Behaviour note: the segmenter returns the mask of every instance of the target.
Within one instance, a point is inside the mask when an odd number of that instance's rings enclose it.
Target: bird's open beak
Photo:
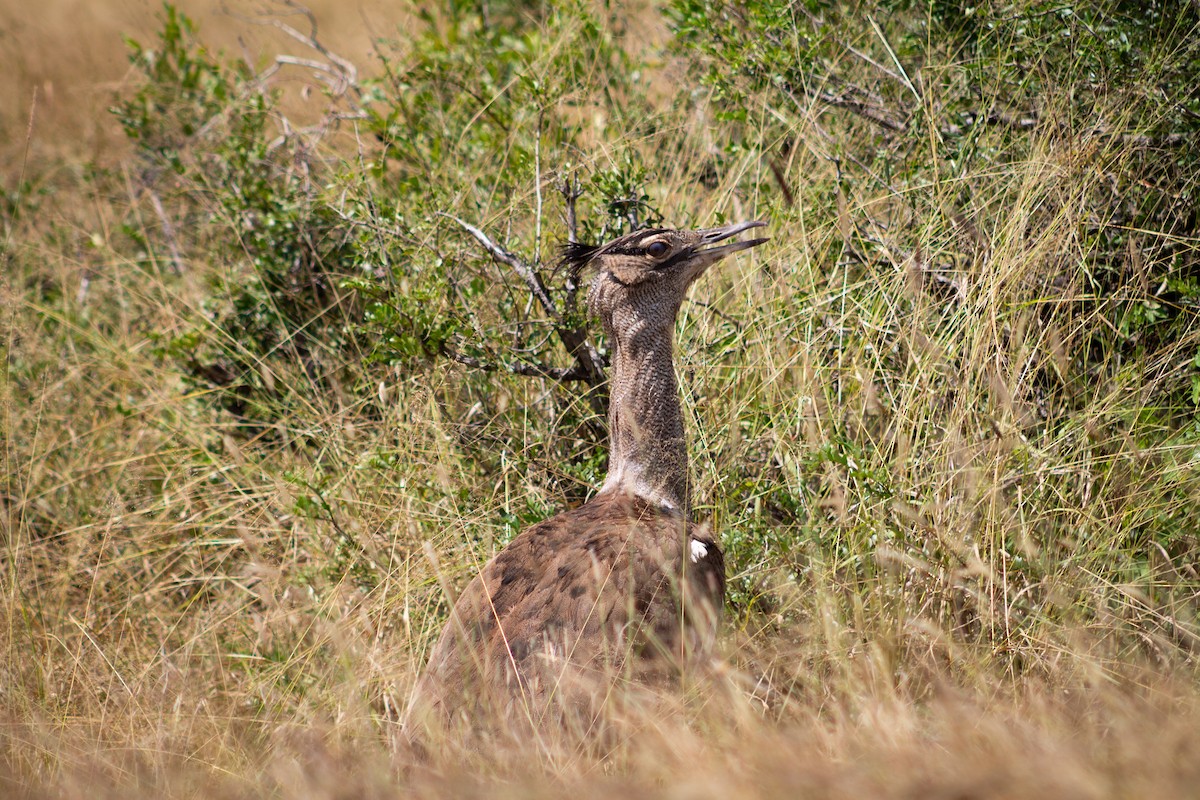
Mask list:
[[[710,266],[730,254],[757,246],[767,241],[769,237],[739,241],[715,247],[708,246],[728,239],[746,230],[767,225],[765,221],[750,221],[737,223],[726,226],[699,231],[700,239],[695,248],[695,255],[689,264],[690,280],[698,277]]]

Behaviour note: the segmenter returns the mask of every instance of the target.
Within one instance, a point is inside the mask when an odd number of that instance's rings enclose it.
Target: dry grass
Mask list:
[[[1193,444],[1138,440],[1137,401],[1171,378],[1171,359],[1195,351],[1200,331],[1154,363],[1076,388],[1074,422],[1030,439],[1027,374],[1060,370],[1060,353],[1099,319],[1032,313],[1043,304],[1068,309],[1085,287],[1069,282],[1048,297],[1044,271],[1086,254],[1084,206],[1105,178],[1078,165],[1079,154],[1049,145],[996,172],[932,182],[922,209],[938,209],[967,180],[988,247],[986,261],[962,259],[963,239],[929,246],[927,261],[957,255],[959,301],[949,315],[922,288],[921,264],[897,258],[890,272],[822,274],[849,235],[844,215],[880,217],[893,207],[885,193],[833,197],[836,167],[817,146],[792,150],[783,171],[801,197],[795,209],[739,189],[752,173],[771,183],[763,159],[748,149],[713,189],[697,196],[688,158],[712,147],[702,115],[670,116],[656,135],[680,144],[681,156],[657,173],[653,194],[681,218],[772,213],[775,242],[706,280],[687,309],[680,343],[700,495],[730,541],[775,512],[760,486],[740,495],[738,464],[751,463],[806,503],[801,516],[771,528],[771,545],[741,544],[740,601],[724,636],[718,667],[683,690],[613,710],[606,735],[511,741],[500,724],[483,744],[438,740],[423,761],[399,743],[398,720],[445,608],[424,544],[430,542],[449,581],[462,582],[496,544],[501,513],[522,502],[559,503],[534,476],[484,476],[456,446],[459,421],[437,392],[463,373],[443,363],[381,387],[389,402],[381,417],[362,390],[316,386],[299,363],[273,379],[291,387],[292,415],[256,439],[189,388],[153,344],[196,324],[211,278],[225,267],[196,258],[182,277],[120,245],[122,227],[156,228],[100,107],[125,74],[119,35],[155,30],[144,6],[50,2],[32,19],[15,3],[0,12],[10,70],[0,130],[9,159],[4,178],[13,187],[21,171],[49,190],[37,214],[9,220],[0,287],[0,536],[0,789],[14,797],[308,796],[317,798],[423,796],[1034,798],[1187,797],[1200,795],[1200,693],[1196,687],[1194,550],[1165,554],[1147,582],[1109,567],[1132,553],[1129,536],[1199,488]],[[388,4],[362,2],[354,14],[313,4],[335,48],[365,64],[371,28],[397,24]],[[858,443],[859,460],[811,473],[812,456],[835,437]],[[212,41],[231,47],[245,24],[196,13]],[[802,142],[829,124],[810,110],[787,121]],[[296,500],[321,480],[325,513],[298,514]],[[94,157],[114,167],[113,180],[90,182],[79,166]],[[40,86],[33,141],[23,141],[31,86]],[[508,386],[515,404],[546,393],[519,382]],[[395,457],[391,472],[369,467],[379,452]],[[495,214],[532,205],[532,190]],[[726,341],[730,316],[741,326],[735,344]],[[592,165],[614,156],[598,141]],[[51,26],[51,10],[79,27]],[[651,93],[671,95],[662,75]]]

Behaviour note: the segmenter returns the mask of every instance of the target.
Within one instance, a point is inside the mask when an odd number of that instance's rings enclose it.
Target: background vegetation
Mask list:
[[[129,73],[104,99],[113,111],[76,128],[77,148],[57,140],[62,108],[2,120],[8,158],[0,191],[0,436],[0,611],[0,786],[30,796],[251,796],[548,795],[1079,797],[1196,796],[1200,782],[1200,618],[1200,230],[1200,8],[1186,1],[1007,4],[657,1],[619,9],[585,0],[556,0],[532,7],[501,2],[381,11],[363,25],[381,36],[371,49],[339,50],[300,6],[221,16],[222,28],[274,34],[262,44],[217,51],[185,13],[164,5],[151,35],[128,40]],[[681,315],[679,357],[700,516],[713,521],[726,548],[731,591],[718,668],[696,687],[614,712],[610,736],[521,742],[496,729],[485,749],[447,740],[417,764],[397,735],[406,700],[447,609],[445,597],[523,526],[588,498],[605,472],[603,342],[555,255],[569,236],[596,242],[641,224],[700,225],[768,219],[773,242],[704,278]]]

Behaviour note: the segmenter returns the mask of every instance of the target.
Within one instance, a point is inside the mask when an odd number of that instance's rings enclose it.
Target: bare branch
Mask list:
[[[307,60],[287,56],[277,57],[278,63],[287,63],[298,64],[325,72],[332,77],[331,89],[335,95],[339,96],[352,89],[355,94],[360,94],[357,78],[357,69],[351,61],[334,53],[324,46],[318,38],[318,27],[316,18],[312,11],[294,0],[281,0],[282,4],[308,19],[310,33],[306,34],[278,19],[264,19],[249,17],[236,13],[227,8],[223,9],[225,13],[250,24],[272,27],[321,54],[333,67],[324,66],[316,67]]]
[[[569,368],[554,367],[536,362],[519,362],[499,364],[464,354],[444,344],[440,348],[442,355],[456,362],[472,368],[487,372],[504,371],[523,376],[548,378],[562,382],[588,382],[586,371],[578,364]]]
[[[600,386],[605,382],[604,361],[589,340],[586,326],[570,327],[551,298],[539,272],[527,265],[518,257],[495,243],[482,231],[459,218],[445,212],[438,212],[443,216],[455,221],[484,247],[494,259],[511,267],[524,281],[533,295],[552,317],[555,331],[565,348],[576,361],[576,366],[570,369],[572,376],[578,371],[590,386]]]
[[[639,230],[641,225],[638,213],[639,207],[639,198],[635,195],[633,195],[625,201],[626,205],[626,215],[632,230]]]
[[[582,196],[583,191],[578,179],[573,176],[561,181],[558,188],[564,199],[565,209],[565,218],[569,243],[574,243],[578,241],[576,202]]]
[[[179,250],[176,232],[158,194],[148,184],[143,188],[150,199],[156,215],[159,219],[170,251],[173,274],[182,274],[184,270],[183,260]]]
[[[539,273],[513,254],[492,241],[483,231],[455,216],[444,212],[438,213],[456,222],[483,246],[495,260],[511,267],[524,281],[533,295],[557,323],[562,323],[562,317],[549,294]]]
[[[1004,126],[1019,131],[1025,131],[1033,128],[1039,123],[1036,115],[1032,114],[1025,116],[1014,116],[992,107],[985,115],[977,111],[971,111],[964,113],[968,118],[966,128],[981,124]],[[940,128],[941,134],[949,136],[958,136],[964,134],[964,127],[951,124]]]
[[[906,124],[890,115],[887,111],[870,104],[867,100],[858,98],[868,98],[870,95],[852,84],[844,83],[846,90],[836,94],[827,90],[812,88],[804,86],[798,94],[790,83],[781,84],[778,88],[798,109],[808,111],[799,94],[828,105],[846,109],[893,132],[901,133],[907,130]]]
[[[323,78],[335,89],[343,85],[344,77],[337,68],[316,59],[311,59],[283,54],[275,55],[275,63],[283,65],[301,66],[328,77]]]
[[[775,159],[768,158],[767,163],[783,195],[787,207],[790,208],[795,205],[794,195],[790,188],[783,170]]]
[[[578,242],[577,233],[577,221],[576,202],[583,192],[578,180],[574,176],[564,179],[559,183],[558,189],[564,200],[568,243],[574,243]],[[572,271],[568,271],[565,283],[565,313],[573,313],[577,306],[577,296],[579,287],[575,275]]]
[[[893,132],[901,133],[907,131],[907,125],[889,115],[886,111],[867,104],[866,102],[847,96],[854,92],[836,94],[826,91],[811,91],[809,95],[830,105],[846,109],[873,122]],[[790,87],[785,87],[784,91],[791,95]]]

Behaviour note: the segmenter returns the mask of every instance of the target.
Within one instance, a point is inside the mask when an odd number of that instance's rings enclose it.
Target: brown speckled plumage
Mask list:
[[[725,595],[724,556],[707,529],[690,522],[687,453],[672,356],[674,321],[688,287],[708,266],[729,254],[765,242],[765,238],[708,248],[762,222],[701,231],[648,230],[635,232],[597,248],[571,244],[564,255],[573,269],[596,268],[588,299],[614,344],[609,417],[611,444],[609,474],[599,493],[590,502],[525,529],[486,565],[462,592],[433,651],[411,708],[412,714],[443,719],[485,709],[538,722],[558,708],[585,705],[616,675],[634,677],[687,663],[710,648]]]

